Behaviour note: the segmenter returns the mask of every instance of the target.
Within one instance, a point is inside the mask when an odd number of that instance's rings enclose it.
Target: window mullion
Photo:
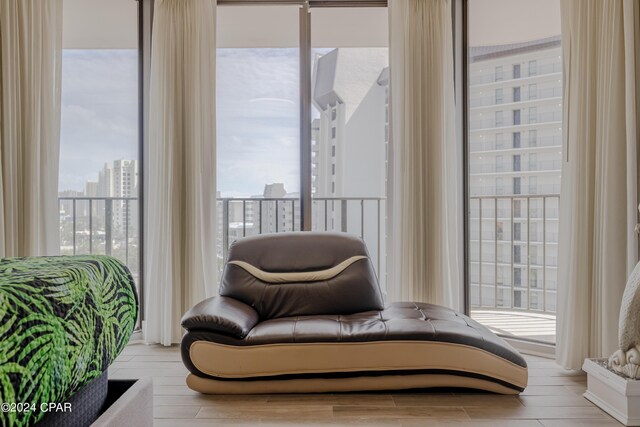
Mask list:
[[[311,217],[312,197],[311,166],[312,162],[311,149],[311,110],[312,106],[311,101],[311,23],[309,9],[309,3],[305,2],[300,9],[299,29],[300,33],[299,45],[300,57],[299,65],[300,69],[300,178],[300,230],[305,231],[310,231],[312,226]]]

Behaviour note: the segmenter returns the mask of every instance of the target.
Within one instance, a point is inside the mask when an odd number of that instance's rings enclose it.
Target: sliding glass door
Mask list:
[[[530,1],[526,0],[469,0],[468,23],[468,82],[469,242],[469,287],[472,317],[502,335],[554,343],[555,337],[557,278],[558,213],[560,193],[560,174],[562,158],[562,66],[559,0]]]

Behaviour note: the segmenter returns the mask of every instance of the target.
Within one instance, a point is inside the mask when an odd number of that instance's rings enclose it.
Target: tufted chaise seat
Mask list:
[[[204,300],[186,313],[181,322],[187,331],[182,341],[182,358],[190,373],[186,383],[194,390],[212,394],[322,392],[366,390],[386,390],[435,387],[466,387],[514,395],[526,387],[528,377],[526,363],[520,354],[503,340],[470,318],[447,308],[425,303],[392,303],[385,308],[374,271],[362,239],[344,234],[322,233],[283,233],[241,239],[231,247],[221,282],[220,296]]]

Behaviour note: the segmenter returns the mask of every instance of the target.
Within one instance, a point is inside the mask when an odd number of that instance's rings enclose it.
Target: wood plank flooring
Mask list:
[[[437,390],[419,392],[294,395],[207,396],[191,391],[185,384],[186,370],[181,361],[178,347],[147,346],[142,344],[130,344],[109,369],[109,378],[126,379],[153,376],[155,426],[173,427],[211,425],[219,426],[290,425],[318,426],[325,425],[410,426],[414,425],[480,427],[617,427],[621,425],[581,396],[586,386],[586,376],[562,370],[550,360],[527,355],[530,371],[530,386],[519,396],[503,396],[463,390]]]

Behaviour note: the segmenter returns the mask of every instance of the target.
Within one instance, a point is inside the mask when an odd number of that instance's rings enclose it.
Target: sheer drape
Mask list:
[[[456,146],[451,2],[447,0],[389,0],[390,28],[391,128],[389,201],[390,247],[388,294],[390,299],[423,301],[460,308],[460,292],[462,284],[462,201],[461,189],[462,161]]]
[[[197,302],[212,294],[215,289],[218,260],[216,252],[216,208],[215,57],[216,53],[215,32],[215,0],[155,0],[152,42],[149,126],[148,171],[147,239],[145,272],[146,318],[144,325],[145,341],[168,345],[179,341],[182,333],[179,321],[183,313]]]
[[[62,24],[62,0],[1,0],[0,5],[0,257],[54,254],[59,252],[58,169],[59,151]]]
[[[564,92],[564,125],[565,141],[562,177],[558,274],[558,292],[557,361],[566,368],[579,369],[585,357],[609,356],[616,348],[619,309],[626,279],[638,259],[638,243],[634,228],[637,222],[638,188],[638,117],[640,97],[638,92],[640,43],[639,18],[640,3],[635,0],[562,0],[562,21],[565,83]]]

